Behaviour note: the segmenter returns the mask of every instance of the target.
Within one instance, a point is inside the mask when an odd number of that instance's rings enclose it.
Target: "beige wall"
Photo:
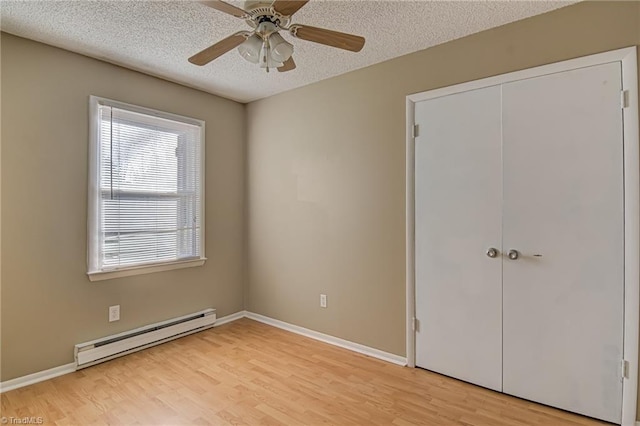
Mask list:
[[[404,247],[405,95],[421,91],[640,43],[640,2],[583,3],[475,35],[247,105],[247,117],[242,105],[105,63],[2,33],[1,79],[2,83],[1,229],[2,329],[2,381],[71,362],[73,344],[211,306],[223,315],[246,309],[403,356],[405,352],[405,251]],[[207,122],[207,261],[205,267],[92,283],[85,276],[88,96],[92,94],[203,119]],[[122,321],[107,323],[107,306],[121,304]],[[319,308],[319,293],[329,294],[329,308]],[[246,291],[243,295],[245,257],[249,267]],[[243,223],[246,214],[246,242]]]
[[[405,353],[405,97],[409,94],[595,53],[640,44],[640,2],[590,2],[575,5],[478,34],[249,104],[247,117],[248,127],[248,310],[400,355]],[[328,309],[319,308],[319,293],[328,294]]]
[[[73,362],[73,344],[214,306],[220,317],[243,310],[244,256],[244,173],[245,110],[241,104],[82,56],[3,33],[1,41],[2,125],[2,239],[1,243],[2,283],[1,339],[2,381]],[[88,107],[88,95],[95,95],[206,120],[206,255],[209,260],[201,267],[91,283],[86,277],[86,254]],[[121,305],[121,320],[112,324],[107,321],[108,305]]]

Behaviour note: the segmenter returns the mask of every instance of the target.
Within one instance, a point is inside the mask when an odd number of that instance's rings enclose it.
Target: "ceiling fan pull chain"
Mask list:
[[[270,52],[270,47],[269,38],[267,37],[264,42],[265,44],[265,54],[264,61],[266,65],[266,72],[269,73],[269,62],[271,57]]]

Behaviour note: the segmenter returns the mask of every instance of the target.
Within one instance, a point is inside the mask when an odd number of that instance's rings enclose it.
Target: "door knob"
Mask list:
[[[513,249],[511,249],[510,251],[509,249],[508,255],[509,259],[513,260],[517,260],[519,257],[519,253],[517,250]]]
[[[498,251],[497,249],[492,247],[487,250],[486,255],[491,258],[496,258],[498,255]]]

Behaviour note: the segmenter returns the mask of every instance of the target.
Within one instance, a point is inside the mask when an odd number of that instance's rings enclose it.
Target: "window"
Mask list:
[[[89,173],[88,274],[92,281],[204,264],[203,195],[204,122],[92,96],[90,100],[91,127]]]

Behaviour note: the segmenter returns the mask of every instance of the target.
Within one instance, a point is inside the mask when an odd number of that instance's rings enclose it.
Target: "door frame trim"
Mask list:
[[[634,46],[500,75],[409,95],[406,98],[406,298],[406,343],[407,365],[415,368],[415,338],[414,321],[416,309],[415,304],[415,165],[414,116],[416,103],[427,100],[463,92],[566,71],[614,62],[621,62],[623,90],[628,91],[628,106],[623,109],[624,191],[624,339],[623,351],[624,358],[629,364],[628,377],[623,380],[622,425],[635,426],[636,418],[638,387],[638,348],[640,329],[640,147],[638,95],[637,50]]]

